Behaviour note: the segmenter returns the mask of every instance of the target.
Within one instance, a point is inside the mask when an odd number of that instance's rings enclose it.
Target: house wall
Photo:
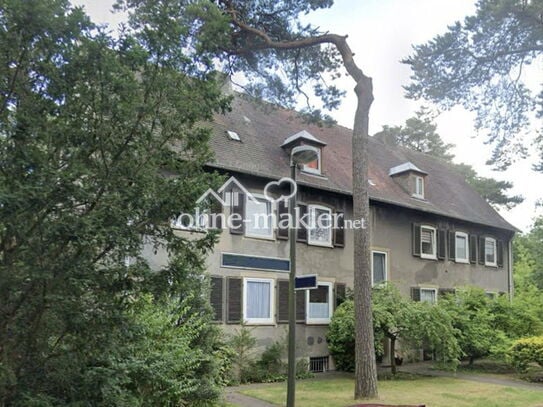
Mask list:
[[[495,293],[508,291],[508,252],[504,250],[504,264],[502,268],[485,267],[478,264],[459,264],[449,260],[426,260],[412,255],[412,222],[434,225],[443,228],[460,230],[476,234],[488,234],[504,241],[506,249],[510,237],[507,233],[458,221],[453,221],[433,215],[372,202],[369,224],[372,235],[372,249],[386,252],[388,265],[387,276],[405,296],[410,296],[410,287],[446,288],[456,288],[468,285],[474,285]],[[289,255],[288,240],[261,239],[232,234],[224,229],[217,245],[207,260],[207,270],[211,276],[269,278],[276,280],[288,280],[288,273],[221,267],[221,257],[222,253],[231,253],[287,259]],[[344,283],[351,288],[353,284],[353,232],[346,229],[344,247],[324,247],[312,246],[305,243],[297,243],[297,275],[317,274],[320,282]],[[328,355],[326,340],[327,325],[311,325],[297,323],[297,353],[299,357],[324,356]],[[352,205],[350,197],[302,188],[299,190],[298,201],[307,204],[321,204],[345,212],[346,219],[352,219]],[[277,340],[286,343],[287,323],[249,326],[257,340],[256,353],[260,352]],[[237,176],[239,181],[252,193],[262,193],[265,182],[251,177]],[[168,256],[163,252],[154,253],[147,248],[145,254],[156,268],[165,263]],[[220,325],[226,334],[233,334],[240,328],[240,324],[229,324],[224,322]],[[275,290],[275,312],[277,312],[277,284]],[[189,236],[189,232],[181,231],[177,233]],[[222,291],[226,300],[226,288]],[[192,233],[195,238],[199,233]]]

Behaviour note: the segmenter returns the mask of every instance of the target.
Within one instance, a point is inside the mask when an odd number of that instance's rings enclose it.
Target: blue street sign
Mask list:
[[[295,290],[297,290],[314,289],[318,287],[317,280],[317,275],[305,275],[301,276],[295,277]]]

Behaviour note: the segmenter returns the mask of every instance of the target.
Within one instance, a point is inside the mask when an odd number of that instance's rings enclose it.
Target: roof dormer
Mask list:
[[[322,173],[322,150],[326,144],[326,143],[318,139],[307,131],[303,130],[286,138],[280,146],[288,152],[290,152],[295,147],[302,145],[308,145],[318,149],[318,156],[316,160],[302,166],[301,171],[312,174],[321,175]]]
[[[399,184],[405,191],[413,197],[419,199],[425,199],[426,179],[427,173],[419,168],[411,162],[407,162],[389,169],[389,176],[393,178],[395,182]]]

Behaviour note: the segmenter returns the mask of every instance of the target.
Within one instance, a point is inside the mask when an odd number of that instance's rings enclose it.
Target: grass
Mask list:
[[[520,389],[497,385],[467,381],[452,378],[434,377],[421,377],[417,379],[381,381],[379,385],[380,399],[370,401],[386,404],[424,404],[428,407],[543,407],[543,391]],[[296,407],[343,407],[358,404],[353,401],[354,382],[352,378],[337,378],[323,379],[298,381],[296,395]],[[279,405],[285,405],[286,389],[286,383],[280,383],[242,391],[243,394],[264,400]]]

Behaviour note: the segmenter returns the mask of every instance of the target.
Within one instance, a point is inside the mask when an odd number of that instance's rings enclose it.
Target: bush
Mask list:
[[[521,372],[525,372],[531,363],[536,363],[543,367],[543,335],[538,337],[533,337],[521,339],[514,342],[508,353],[508,359],[515,369]]]
[[[334,359],[337,370],[348,371],[354,371],[355,365],[355,349],[354,326],[354,305],[352,300],[347,300],[338,307],[332,317],[327,334],[327,341],[329,350]]]

